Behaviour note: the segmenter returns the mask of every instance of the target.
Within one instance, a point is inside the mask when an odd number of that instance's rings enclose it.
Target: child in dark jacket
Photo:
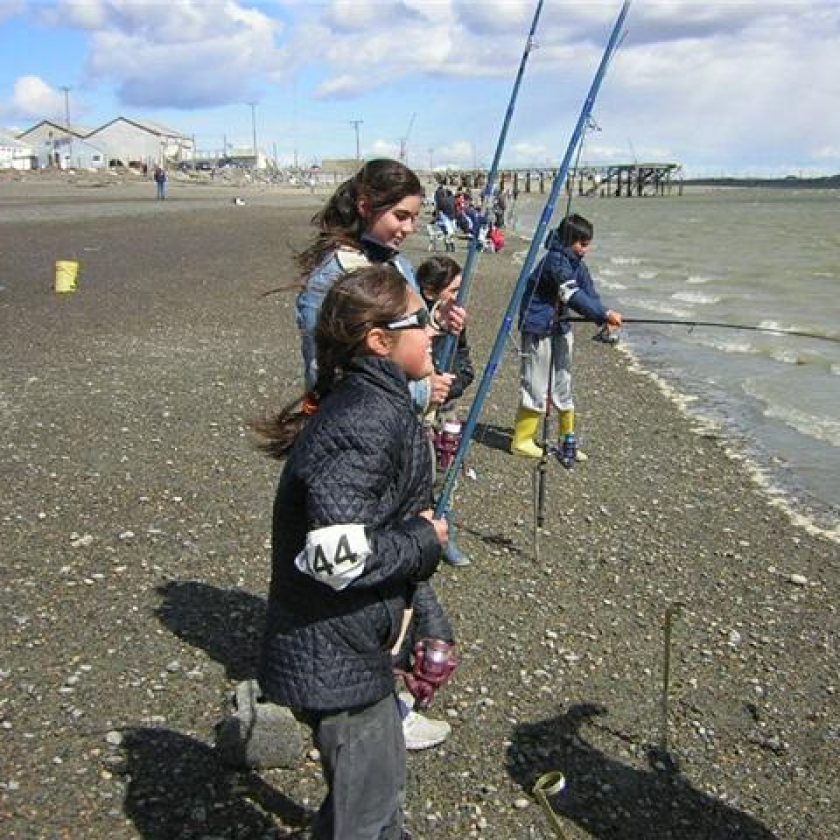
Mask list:
[[[456,299],[460,287],[462,271],[461,267],[454,259],[444,256],[436,256],[427,260],[418,268],[416,276],[418,285],[425,303],[430,310],[438,304],[446,304]],[[438,410],[438,414],[454,408],[454,402],[463,395],[474,379],[475,374],[467,340],[465,328],[459,335],[452,370],[447,372],[453,375],[446,398]],[[437,333],[432,340],[432,350],[436,368],[446,339],[446,333]]]
[[[577,460],[584,460],[584,455],[577,448],[574,432],[574,407],[571,379],[573,336],[571,324],[563,319],[570,310],[610,330],[620,328],[622,321],[621,313],[606,308],[601,301],[584,260],[594,232],[593,225],[581,215],[573,214],[562,220],[559,226],[549,234],[546,243],[547,253],[529,277],[520,310],[519,327],[521,332],[520,403],[516,418],[511,452],[526,457],[541,458],[544,452],[535,442],[540,419],[546,411],[546,400],[551,382],[551,399],[559,414],[559,444],[557,452],[562,465],[570,469]]]
[[[401,806],[405,775],[405,745],[394,690],[391,652],[399,646],[405,612],[417,597],[426,598],[426,631],[434,634],[434,657],[418,657],[409,688],[427,703],[454,668],[451,631],[428,583],[447,540],[447,523],[432,518],[432,471],[425,433],[415,414],[407,382],[427,377],[431,371],[429,311],[392,265],[368,266],[337,280],[324,298],[316,333],[318,375],[314,388],[272,420],[257,425],[265,452],[287,460],[274,499],[272,573],[260,669],[260,685],[268,700],[288,706],[312,728],[329,791],[313,823],[313,838],[401,838],[403,818]],[[432,627],[430,603],[436,608],[439,627]]]
[[[455,404],[473,381],[475,374],[465,328],[459,335],[451,371],[440,371],[441,356],[446,340],[446,334],[438,334],[433,338],[432,349],[435,368],[439,373],[451,373],[453,377],[446,399],[430,414],[426,416],[426,422],[432,432],[435,445],[435,464],[441,474],[449,468],[459,438],[461,425],[457,418]],[[448,305],[456,299],[461,283],[462,268],[454,259],[446,256],[435,256],[426,261],[417,269],[417,279],[424,301],[430,309],[440,305]],[[452,566],[466,566],[471,562],[456,545],[453,525],[450,514],[449,542],[443,559]]]

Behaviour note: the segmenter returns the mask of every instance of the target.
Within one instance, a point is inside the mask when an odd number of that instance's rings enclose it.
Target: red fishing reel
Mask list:
[[[457,664],[454,652],[454,645],[438,639],[424,639],[417,642],[414,649],[414,660],[412,672],[401,672],[408,690],[416,700],[417,708],[429,708],[437,690],[448,681]]]

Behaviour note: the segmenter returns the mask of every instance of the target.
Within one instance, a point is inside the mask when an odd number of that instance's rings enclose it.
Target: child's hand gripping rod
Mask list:
[[[480,213],[482,217],[486,216],[508,131],[526,64],[531,51],[534,46],[534,37],[544,0],[540,0],[537,4],[507,109],[481,200]],[[466,260],[462,273],[461,285],[455,302],[459,306],[465,306],[477,260],[478,246],[477,231],[470,241]],[[451,372],[457,348],[458,336],[449,333],[445,338],[438,362],[441,374]]]
[[[562,162],[532,238],[529,249],[506,310],[464,427],[461,441],[452,464],[447,472],[442,490],[435,509],[435,519],[446,515],[456,479],[468,450],[476,426],[505,349],[514,318],[519,308],[529,277],[553,214],[558,197],[567,177],[572,158],[587,125],[605,73],[618,44],[631,1],[624,0],[569,142]]]

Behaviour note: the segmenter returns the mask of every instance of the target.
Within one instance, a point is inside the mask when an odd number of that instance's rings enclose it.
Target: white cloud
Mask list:
[[[313,95],[317,99],[330,99],[353,98],[370,89],[371,83],[369,79],[361,78],[348,74],[344,74],[325,81],[316,88]]]
[[[26,9],[26,5],[24,0],[0,0],[0,25],[16,16],[22,15]]]
[[[477,36],[496,35],[509,38],[512,31],[520,31],[527,32],[528,26],[533,16],[533,8],[531,4],[510,2],[510,0],[483,0],[479,3],[472,0],[457,0],[453,5],[454,18],[469,32]]]
[[[211,107],[238,101],[249,95],[263,77],[282,78],[283,56],[275,41],[283,29],[279,22],[260,11],[230,0],[203,3],[198,0],[177,0],[164,4],[150,0],[87,0],[83,4],[72,0],[63,0],[58,5],[41,13],[42,20],[53,26],[76,27],[90,32],[90,51],[87,64],[87,74],[92,85],[109,78],[115,82],[121,101],[129,106],[192,108]]]
[[[244,101],[296,77],[295,107],[301,120],[316,110],[323,115],[332,102],[355,101],[371,135],[400,137],[394,113],[419,112],[413,140],[420,150],[435,146],[435,162],[471,167],[479,144],[478,161],[489,158],[534,10],[533,0],[334,0],[330,2],[237,0],[41,0],[32,6],[41,21],[61,29],[76,28],[88,35],[87,78],[72,77],[78,87],[113,85],[125,106],[199,108]],[[698,162],[749,160],[756,165],[813,164],[839,168],[840,90],[837,56],[840,49],[840,4],[833,0],[645,0],[631,6],[626,37],[608,73],[594,112],[603,132],[588,136],[586,155],[617,161],[632,155]],[[558,161],[618,10],[618,0],[546,0],[504,160],[507,164]],[[21,0],[0,1],[0,18],[22,8]],[[308,142],[327,145],[331,138],[313,129]]]
[[[556,155],[556,150],[550,150],[545,144],[526,142],[519,142],[512,145],[509,152],[505,157],[505,162],[509,165],[527,165],[532,163],[543,162],[547,160],[553,160],[553,155]]]
[[[638,158],[696,162],[743,161],[780,166],[816,161],[817,150],[835,147],[840,130],[840,83],[836,58],[840,44],[840,7],[824,3],[769,3],[749,6],[750,15],[744,15],[744,4],[718,2],[698,7],[692,3],[640,5],[635,19],[631,14],[629,33],[605,79],[594,115],[604,133],[586,139],[617,159],[630,159],[632,145]],[[543,124],[534,126],[526,139],[535,143],[568,136],[606,39],[603,32],[600,41],[576,50],[577,62],[555,62],[550,49],[543,51],[529,79],[533,89],[540,89],[547,104]],[[563,90],[556,89],[556,78],[563,65]],[[822,165],[831,169],[831,157],[823,155]],[[677,25],[682,15],[687,20],[684,28]],[[672,33],[664,23],[675,22]],[[840,169],[840,158],[834,157],[834,165]]]
[[[397,159],[400,152],[400,148],[399,144],[384,140],[378,139],[367,147],[369,157],[383,157]]]
[[[45,116],[55,118],[63,117],[65,110],[63,93],[51,87],[38,76],[31,75],[18,78],[14,84],[10,114],[16,117],[25,119],[34,118],[41,119]]]

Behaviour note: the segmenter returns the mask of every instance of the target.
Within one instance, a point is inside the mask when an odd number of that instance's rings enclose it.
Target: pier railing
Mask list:
[[[569,175],[565,187],[566,192],[586,196],[619,197],[665,196],[675,193],[682,196],[683,188],[682,166],[678,163],[641,163],[636,162],[598,165],[585,164]],[[549,190],[557,173],[556,169],[529,167],[502,170],[499,175],[499,189],[509,189],[513,194],[537,192],[544,193]],[[446,186],[482,189],[486,180],[486,173],[482,170],[449,170],[434,173],[435,179]]]

